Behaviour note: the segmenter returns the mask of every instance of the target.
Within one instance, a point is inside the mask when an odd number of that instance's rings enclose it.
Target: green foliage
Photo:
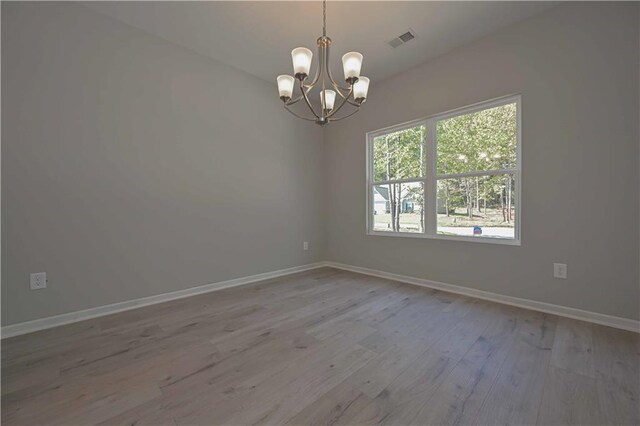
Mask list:
[[[499,174],[497,175],[462,178],[444,179],[438,181],[437,192],[439,208],[438,212],[442,214],[453,213],[456,209],[465,211],[472,206],[476,211],[481,213],[488,208],[491,209],[501,209],[510,204],[512,208],[515,201],[515,180],[512,174]]]
[[[375,138],[373,142],[374,166],[374,177],[375,181],[381,181],[403,179],[423,176],[425,168],[425,157],[423,139],[425,130],[423,126],[416,127],[399,131]]]
[[[453,174],[474,171],[493,170],[516,167],[516,104],[510,104],[442,120],[437,123],[437,174]]]

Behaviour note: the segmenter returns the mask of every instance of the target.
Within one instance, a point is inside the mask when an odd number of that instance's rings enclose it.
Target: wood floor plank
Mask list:
[[[565,318],[559,318],[555,334],[555,337],[552,349],[551,364],[555,367],[593,378],[595,378],[595,371],[593,350],[592,329],[592,325],[585,322],[572,320]]]
[[[371,399],[345,380],[342,383],[328,391],[319,398],[308,405],[300,412],[289,420],[286,424],[291,426],[302,425],[316,426],[325,425],[347,425],[354,424],[353,421],[354,416],[370,403]]]
[[[320,269],[159,304],[2,340],[2,423],[9,425],[171,425],[286,424],[290,425],[431,424],[640,424],[638,401],[640,393],[640,336],[623,331],[330,268]]]
[[[523,311],[521,316],[524,323],[522,328],[481,408],[476,423],[481,424],[536,424],[541,401],[546,371],[549,365],[555,328],[556,318],[542,313]]]
[[[373,354],[365,348],[351,344],[351,338],[337,338],[329,342],[323,343],[302,357],[288,359],[283,362],[267,365],[258,371],[228,387],[220,395],[219,390],[213,390],[224,403],[225,409],[221,411],[218,407],[208,404],[195,411],[191,409],[185,411],[182,406],[174,410],[174,418],[178,424],[206,424],[206,419],[213,418],[225,424],[244,424],[257,421],[263,417],[279,413],[278,409],[289,400],[284,397],[288,389],[295,390],[299,388],[309,389],[308,384],[314,384],[321,388],[314,391],[322,393],[322,386],[331,388],[344,379],[341,374],[349,372],[353,365],[366,362]],[[296,407],[301,411],[305,404]],[[298,397],[309,397],[303,394]]]
[[[605,423],[614,424],[636,425],[640,424],[640,359],[635,341],[637,335],[631,339],[630,333],[602,326],[593,325],[594,356],[596,372],[596,381],[600,410]]]
[[[474,424],[480,409],[504,362],[518,332],[518,316],[515,308],[494,305],[490,308],[493,312],[491,323],[475,342],[467,353],[454,368],[451,373],[436,390],[433,396],[422,408],[412,422],[419,424],[456,425]]]
[[[551,365],[546,374],[543,398],[537,421],[538,425],[601,425],[606,423],[606,419],[601,419],[596,384],[596,379]]]
[[[476,308],[451,328],[443,328],[441,337],[432,344],[429,349],[414,361],[355,417],[355,423],[374,424],[410,424],[418,414],[426,401],[431,397],[436,389],[448,376],[452,370],[479,337],[489,324],[490,317],[481,311],[482,302]]]
[[[363,347],[355,345],[351,350],[332,358],[327,359],[324,363],[318,363],[313,370],[307,370],[281,388],[270,389],[274,382],[270,380],[269,384],[262,393],[257,394],[261,404],[250,403],[244,410],[235,413],[224,421],[229,424],[283,424],[298,413],[306,406],[317,399],[328,390],[335,387],[351,374],[369,361],[375,354]]]
[[[407,339],[402,345],[395,345],[386,351],[374,358],[368,363],[349,377],[348,380],[353,386],[369,397],[374,398],[380,394],[391,382],[410,366],[412,362],[425,352],[428,346],[424,342]]]

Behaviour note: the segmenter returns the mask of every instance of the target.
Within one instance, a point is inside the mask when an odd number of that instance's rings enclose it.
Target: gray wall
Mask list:
[[[638,3],[577,3],[564,5],[378,84],[372,83],[370,97],[360,114],[349,120],[331,125],[326,132],[328,189],[328,256],[329,260],[577,308],[634,319],[639,319],[638,162],[639,153],[638,104],[639,82]],[[365,132],[512,93],[522,93],[522,247],[409,238],[365,236]],[[568,263],[568,280],[552,279],[552,262]]]
[[[639,160],[638,4],[567,4],[371,87],[371,98],[358,116],[329,126],[323,135],[317,126],[296,120],[282,111],[273,85],[74,4],[2,3],[2,321],[5,325],[326,259],[635,319],[639,319]],[[510,93],[523,94],[523,214],[521,247],[365,235],[365,132]],[[28,290],[29,272],[48,272],[49,288],[40,292]],[[568,263],[569,280],[552,279],[552,262]],[[312,242],[310,252],[300,250],[303,240]]]
[[[322,132],[316,125],[295,119],[282,110],[275,86],[72,3],[2,3],[2,321],[4,325],[313,262],[324,259]],[[29,273],[47,271],[50,287],[40,291],[29,291]],[[302,251],[302,241],[310,241],[310,251]]]

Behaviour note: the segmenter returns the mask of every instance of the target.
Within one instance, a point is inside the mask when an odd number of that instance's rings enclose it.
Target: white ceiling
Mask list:
[[[316,40],[322,31],[322,7],[320,1],[272,2],[178,2],[134,1],[130,2],[85,2],[87,7],[237,68],[273,83],[277,74],[292,74],[290,50],[298,46],[304,46],[316,51]],[[333,41],[330,61],[335,70],[334,75],[341,75],[340,57],[347,51],[356,50],[364,55],[362,74],[378,81],[424,62],[447,51],[556,6],[559,2],[532,2],[510,1],[484,2],[347,2],[332,1],[327,4],[327,34]],[[410,28],[415,31],[417,38],[394,50],[386,43]]]

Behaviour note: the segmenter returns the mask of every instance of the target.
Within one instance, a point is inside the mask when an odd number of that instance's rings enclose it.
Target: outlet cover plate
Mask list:
[[[37,290],[46,288],[47,284],[46,274],[45,272],[42,272],[38,273],[31,273],[30,276],[30,289],[33,290]]]
[[[558,263],[554,263],[554,278],[565,279],[567,279],[567,265],[565,264]]]

